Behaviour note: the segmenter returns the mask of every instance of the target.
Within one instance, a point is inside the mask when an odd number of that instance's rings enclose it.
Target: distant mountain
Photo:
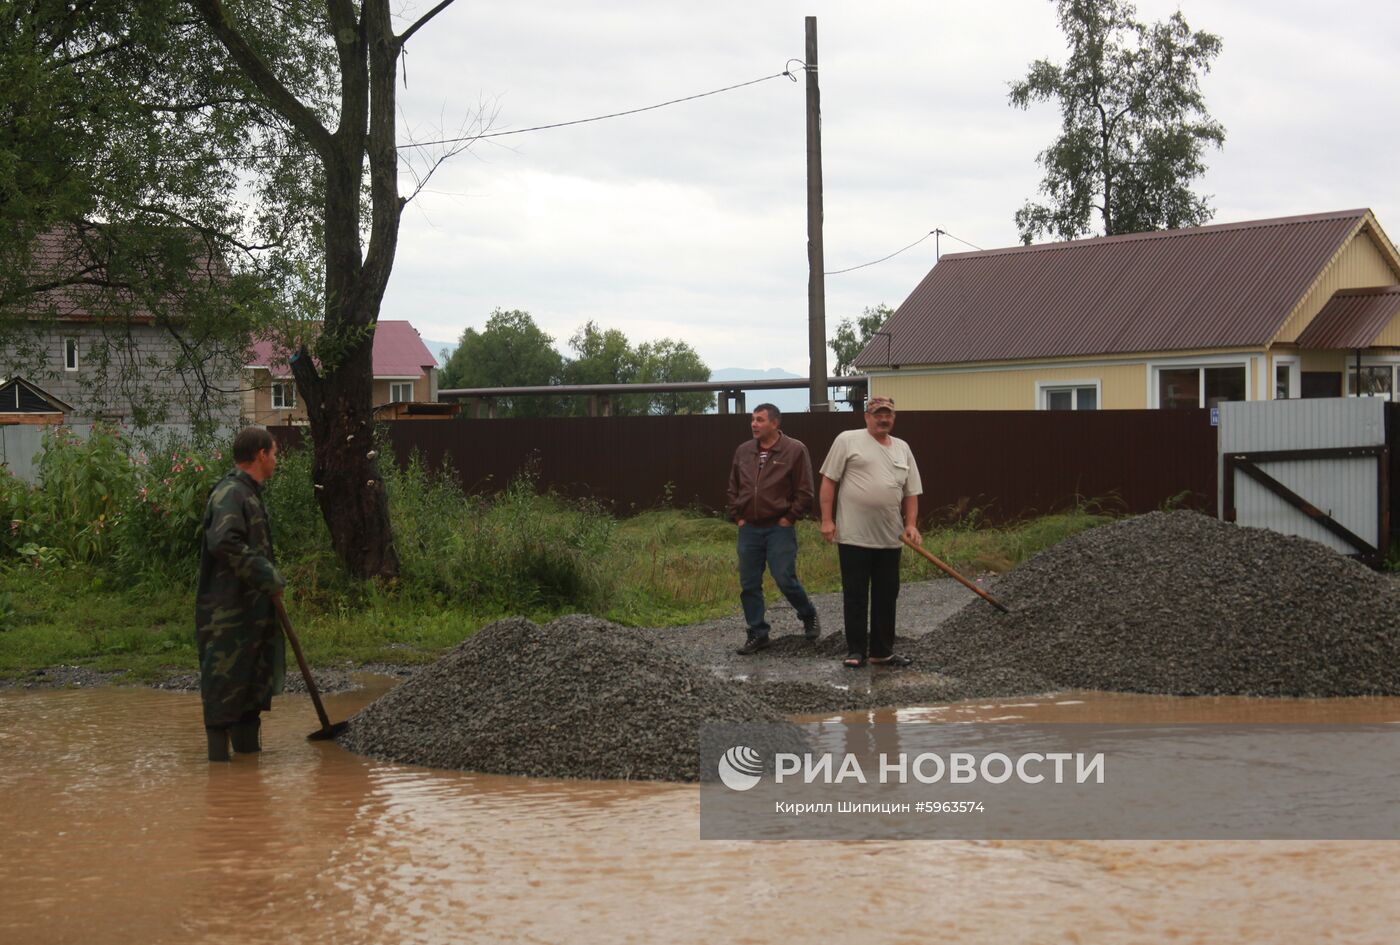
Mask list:
[[[760,403],[766,402],[774,404],[779,410],[785,413],[808,412],[808,393],[803,387],[788,390],[749,391],[745,393],[746,408],[750,411]],[[777,368],[766,369],[732,368],[725,368],[711,372],[711,381],[752,380],[769,380],[799,378],[803,376]]]
[[[779,368],[763,369],[733,368],[726,368],[712,371],[710,379],[715,381],[736,380],[760,380],[794,378],[798,378],[803,375],[791,373]]]

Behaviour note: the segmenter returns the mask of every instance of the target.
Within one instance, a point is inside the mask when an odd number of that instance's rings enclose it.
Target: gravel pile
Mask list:
[[[1193,695],[1229,694],[1316,697],[1400,693],[1400,584],[1316,543],[1263,530],[1233,526],[1193,512],[1159,512],[1088,530],[1048,549],[999,579],[991,592],[1013,611],[1007,616],[980,602],[966,607],[906,649],[920,664],[974,682],[993,673],[1034,673],[1060,687]]]
[[[351,751],[396,762],[513,775],[591,779],[649,779],[692,782],[698,775],[699,726],[704,722],[781,723],[782,715],[754,694],[707,671],[663,640],[594,618],[571,615],[542,627],[519,617],[488,626],[354,716],[339,742]]]

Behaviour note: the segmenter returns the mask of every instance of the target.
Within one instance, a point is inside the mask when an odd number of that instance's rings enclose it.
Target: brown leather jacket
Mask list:
[[[782,517],[794,522],[809,513],[813,505],[814,481],[810,457],[804,443],[780,433],[761,472],[758,466],[758,440],[752,439],[740,445],[735,452],[730,473],[728,489],[728,509],[732,520],[743,519],[749,523],[761,526],[772,526]]]

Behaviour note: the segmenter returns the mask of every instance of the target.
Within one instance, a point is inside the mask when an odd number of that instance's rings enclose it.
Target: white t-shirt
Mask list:
[[[838,483],[835,519],[837,531],[836,542],[870,548],[898,548],[903,530],[902,503],[903,497],[922,494],[921,479],[911,450],[905,441],[892,436],[888,445],[882,445],[865,429],[845,431],[837,436],[821,467],[820,474]]]

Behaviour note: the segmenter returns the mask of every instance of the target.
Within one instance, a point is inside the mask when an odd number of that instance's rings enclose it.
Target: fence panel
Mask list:
[[[894,433],[909,442],[919,464],[926,491],[920,503],[925,521],[955,518],[975,508],[986,522],[1002,522],[1064,509],[1077,501],[1106,500],[1113,508],[1134,513],[1154,510],[1169,502],[1214,514],[1216,490],[1216,434],[1204,409],[1070,412],[1028,411],[911,411],[899,413]],[[432,422],[401,421],[388,424],[390,441],[401,464],[416,450],[431,467],[448,459],[469,491],[497,491],[532,463],[541,484],[570,496],[597,498],[623,515],[663,503],[719,510],[724,505],[728,470],[734,449],[750,436],[746,415],[509,419]],[[861,427],[862,418],[848,413],[786,415],[782,429],[807,444],[817,469],[838,432]],[[299,429],[277,428],[285,444],[300,440]]]

